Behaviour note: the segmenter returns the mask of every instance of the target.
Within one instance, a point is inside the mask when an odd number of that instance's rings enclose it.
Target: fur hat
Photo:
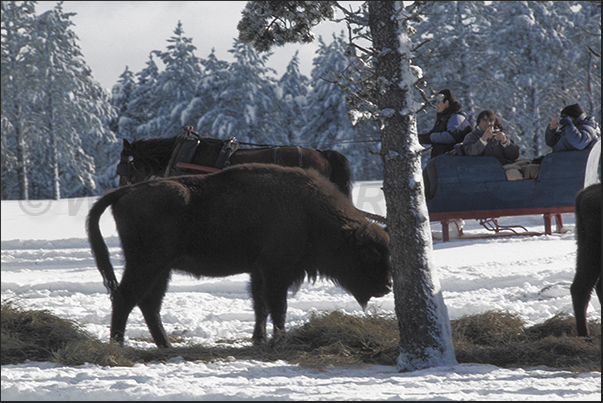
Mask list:
[[[574,119],[578,118],[578,117],[584,113],[582,109],[578,103],[575,104],[567,106],[561,111],[561,115],[566,115]]]

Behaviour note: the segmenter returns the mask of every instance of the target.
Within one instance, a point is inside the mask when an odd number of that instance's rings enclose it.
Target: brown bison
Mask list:
[[[391,290],[391,276],[388,236],[380,226],[370,223],[334,185],[314,171],[268,165],[250,164],[232,167],[216,174],[205,176],[185,176],[146,182],[117,189],[101,197],[90,210],[87,225],[89,241],[99,269],[111,294],[112,304],[111,339],[123,344],[126,323],[131,310],[138,304],[157,347],[170,346],[160,318],[160,309],[172,268],[199,276],[227,276],[242,273],[250,273],[251,293],[256,320],[252,340],[256,343],[266,341],[266,323],[269,313],[273,322],[275,336],[284,329],[287,304],[286,299],[288,288],[298,288],[306,276],[314,281],[319,275],[331,280],[351,293],[364,308],[370,298],[383,296]],[[111,205],[126,262],[122,280],[118,285],[99,226],[100,215]]]
[[[576,228],[577,238],[577,261],[575,277],[570,288],[577,327],[578,336],[589,336],[586,317],[586,310],[594,287],[601,303],[601,182],[590,186],[579,192],[575,201]]]

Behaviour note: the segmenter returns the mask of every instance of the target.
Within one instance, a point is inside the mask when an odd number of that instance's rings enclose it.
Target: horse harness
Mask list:
[[[183,170],[193,170],[213,173],[218,172],[231,165],[230,158],[239,148],[240,144],[234,136],[225,142],[213,167],[202,166],[190,163],[192,160],[200,141],[200,136],[194,132],[192,126],[185,126],[183,135],[178,139],[171,158],[164,175],[166,177],[181,175],[187,172]],[[303,167],[302,150],[301,146],[296,146],[298,153],[299,167]],[[274,146],[273,163],[278,165],[278,152],[281,147]]]
[[[209,167],[192,164],[191,162],[197,150],[200,140],[200,136],[194,132],[192,127],[188,126],[184,128],[184,132],[182,136],[178,138],[165,172],[164,177],[168,177],[186,174],[186,169],[213,173],[218,172],[226,167],[230,166],[230,157],[238,150],[239,144],[234,136],[225,142],[213,167]]]
[[[193,127],[186,126],[183,133],[177,140],[168,164],[162,176],[169,177],[187,174],[187,170],[216,173],[231,165],[230,158],[239,148],[239,143],[234,136],[225,142],[213,167],[197,165],[191,163],[199,145],[201,137],[193,131]],[[136,167],[133,156],[129,156],[128,161],[119,163],[117,167],[117,173],[121,176],[126,178],[126,183],[131,185],[133,173],[137,173],[145,181],[159,177],[153,173],[146,175]],[[278,164],[280,146],[274,146],[273,163]],[[296,146],[298,153],[299,167],[303,167],[303,154],[301,146]]]
[[[298,163],[300,168],[303,168],[303,162],[302,158],[303,154],[302,153],[302,149],[300,146],[296,146],[298,153]],[[274,164],[278,164],[278,151],[280,147],[279,146],[275,146],[274,149],[273,162]]]

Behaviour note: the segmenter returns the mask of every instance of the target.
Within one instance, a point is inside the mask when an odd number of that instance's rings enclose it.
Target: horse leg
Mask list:
[[[599,281],[597,292],[600,300],[600,267],[593,266],[581,259],[579,253],[578,261],[578,265],[574,279],[570,289],[576,322],[578,336],[585,337],[589,335],[586,317],[586,313],[591,294],[595,284]]]
[[[264,295],[265,295],[265,284],[263,274],[259,271],[253,271],[251,274],[251,283],[250,285],[253,302],[253,307],[255,314],[255,325],[252,340],[255,345],[260,344],[266,341],[266,327],[268,312]]]
[[[161,320],[160,312],[163,298],[164,297],[169,279],[169,271],[166,271],[156,282],[147,294],[138,304],[139,307],[144,317],[150,332],[154,341],[159,348],[169,348],[171,346]]]
[[[123,346],[126,324],[130,313],[152,286],[156,277],[152,270],[144,271],[137,268],[142,265],[134,265],[126,263],[126,267],[120,285],[114,293],[112,301],[112,310],[111,327],[110,338]]]

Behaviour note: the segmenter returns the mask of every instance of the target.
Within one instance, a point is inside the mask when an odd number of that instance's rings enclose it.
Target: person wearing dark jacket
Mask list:
[[[473,129],[465,112],[462,111],[462,107],[451,90],[447,89],[443,89],[436,95],[435,102],[435,106],[438,111],[436,117],[436,122],[433,128],[428,133],[419,135],[419,140],[421,144],[427,144],[432,145],[431,154],[431,159],[441,154],[451,151],[456,143],[461,143],[466,135]]]
[[[519,158],[520,153],[519,146],[514,143],[502,130],[502,126],[491,110],[484,110],[478,115],[476,128],[470,133],[466,135],[463,141],[463,150],[466,155],[475,156],[482,155],[496,157],[503,165],[513,162]]]
[[[582,150],[588,147],[600,137],[600,129],[595,121],[593,116],[588,116],[583,111],[579,104],[574,104],[566,107],[561,111],[560,117],[552,120],[548,126],[545,133],[545,141],[548,146],[552,147],[553,152]]]
[[[465,155],[474,156],[492,156],[499,160],[503,166],[514,163],[519,157],[520,153],[520,148],[503,132],[503,128],[499,120],[491,110],[484,110],[478,115],[475,129],[464,138],[462,147]],[[505,172],[508,180],[519,180],[524,178],[518,167],[513,166],[508,171],[505,166]]]

